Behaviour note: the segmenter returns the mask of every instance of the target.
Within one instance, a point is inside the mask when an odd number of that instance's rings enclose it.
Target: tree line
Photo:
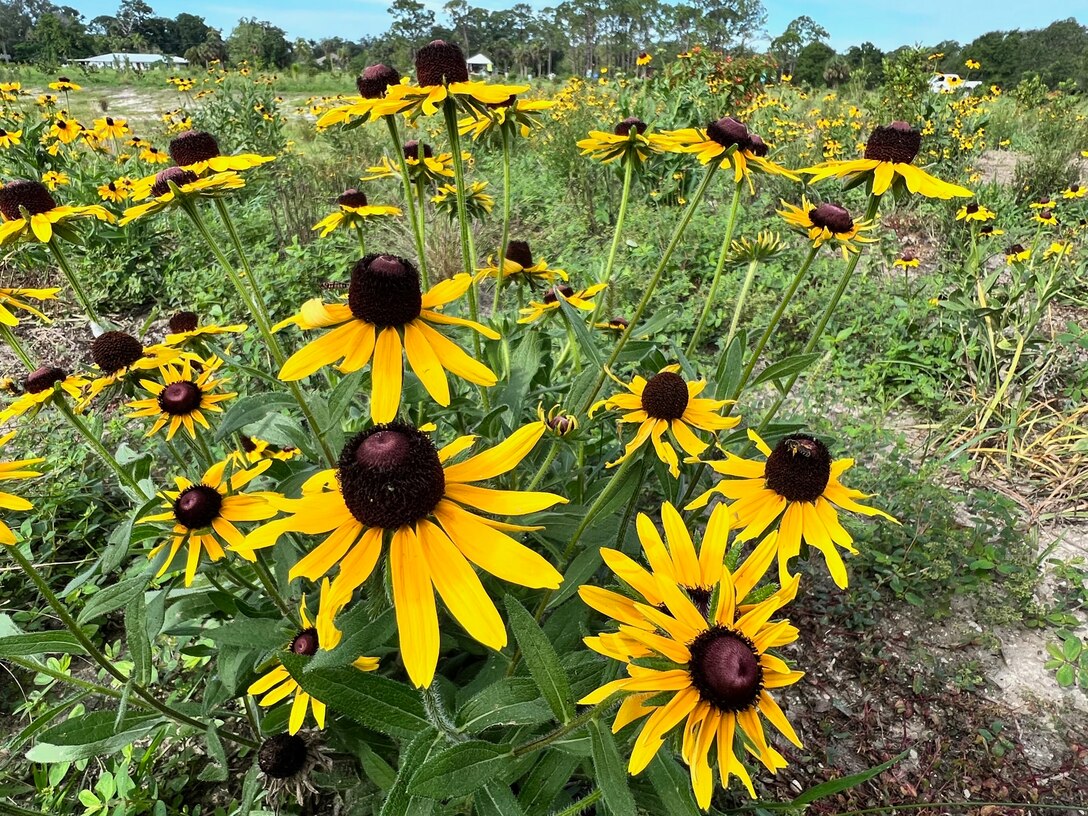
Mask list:
[[[523,2],[498,11],[474,6],[467,0],[447,0],[439,15],[418,0],[391,0],[388,31],[354,40],[338,37],[290,40],[283,29],[258,19],[242,19],[226,37],[196,14],[182,13],[173,18],[156,15],[146,0],[122,0],[116,13],[87,20],[75,7],[55,5],[51,0],[0,0],[0,59],[49,66],[102,52],[135,51],[180,55],[197,64],[246,61],[260,68],[283,69],[293,65],[306,70],[357,70],[375,61],[406,67],[419,44],[439,37],[459,43],[468,54],[485,53],[500,72],[516,75],[598,75],[603,69],[635,71],[640,54],[649,53],[661,61],[697,45],[742,54],[767,52],[794,81],[816,87],[851,82],[871,86],[880,82],[883,58],[896,55],[866,42],[837,53],[828,43],[830,32],[808,15],[797,17],[778,35],[766,33],[766,12],[760,0],[702,0],[698,3],[658,0],[570,0],[538,10]],[[1088,28],[1070,17],[1038,30],[993,31],[965,44],[947,40],[929,46],[935,71],[963,74],[966,59],[978,60],[983,66],[975,77],[1007,87],[1035,74],[1050,87],[1069,82],[1081,90],[1088,89]]]

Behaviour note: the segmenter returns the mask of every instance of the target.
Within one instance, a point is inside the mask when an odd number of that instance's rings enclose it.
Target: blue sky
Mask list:
[[[1057,3],[1025,3],[1021,0],[989,0],[988,4],[942,0],[911,0],[876,3],[839,0],[764,0],[768,13],[767,29],[773,35],[779,34],[793,18],[806,13],[831,32],[831,45],[839,50],[869,40],[886,51],[903,44],[932,44],[948,38],[964,43],[987,31],[1019,28],[1026,29],[1043,27],[1057,19],[1073,16],[1083,23],[1088,20],[1088,8],[1075,12],[1062,0]],[[256,17],[282,27],[292,39],[299,36],[316,39],[336,35],[352,40],[386,30],[388,0],[248,0],[148,0],[157,14],[171,17],[183,11],[203,16],[209,24],[229,32],[240,17]],[[115,12],[119,0],[66,0],[90,18]],[[517,0],[477,0],[476,4],[490,8],[510,7]],[[423,0],[430,7],[439,11],[443,0]],[[528,0],[535,8],[555,4],[538,0]]]

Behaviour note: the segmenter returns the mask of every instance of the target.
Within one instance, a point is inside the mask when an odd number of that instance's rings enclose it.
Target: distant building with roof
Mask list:
[[[466,60],[469,71],[476,74],[490,74],[495,70],[491,59],[485,55],[481,53]]]
[[[99,68],[125,69],[130,68],[140,70],[155,67],[188,65],[189,61],[181,57],[159,54],[113,52],[86,58],[69,60],[67,64]]]

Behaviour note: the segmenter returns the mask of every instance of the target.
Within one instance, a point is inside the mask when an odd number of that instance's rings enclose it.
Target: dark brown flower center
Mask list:
[[[169,183],[172,182],[175,186],[180,187],[196,181],[198,177],[192,171],[186,170],[181,167],[170,167],[156,174],[154,183],[151,188],[151,194],[156,197],[163,196],[170,190]]]
[[[689,403],[689,394],[686,382],[678,373],[665,371],[654,375],[645,385],[641,399],[642,407],[651,418],[670,420],[681,419]]]
[[[559,294],[568,299],[575,294],[574,289],[568,285],[560,285],[552,287],[545,291],[542,299],[543,303],[548,304],[557,303]]]
[[[217,141],[212,134],[202,131],[191,130],[181,133],[169,142],[169,154],[177,166],[183,167],[214,158],[220,155],[220,151]]]
[[[40,393],[52,388],[55,384],[64,380],[67,374],[64,370],[56,367],[41,367],[27,375],[24,385],[25,389],[28,393]]]
[[[884,162],[909,164],[914,160],[920,148],[921,136],[919,131],[911,127],[909,123],[902,121],[895,121],[887,126],[879,126],[874,129],[866,144],[864,158]]]
[[[648,125],[637,117],[628,117],[617,124],[614,129],[614,134],[625,137],[630,135],[630,131],[634,130],[639,134],[644,134]]]
[[[318,634],[315,628],[311,627],[301,631],[292,641],[290,647],[290,651],[297,655],[308,656],[312,656],[317,653],[320,644]]]
[[[168,322],[168,328],[170,333],[182,333],[191,332],[197,329],[198,325],[198,315],[192,311],[181,311],[172,316]]]
[[[710,139],[727,148],[737,144],[739,150],[744,150],[750,146],[750,133],[745,125],[732,117],[724,117],[707,126],[707,133]]]
[[[192,381],[182,381],[169,384],[158,394],[158,403],[163,412],[172,416],[186,416],[197,410],[200,406],[202,398],[202,390]]]
[[[36,181],[16,180],[3,185],[0,189],[0,211],[6,219],[11,220],[22,218],[20,208],[25,208],[30,215],[36,215],[45,213],[56,207],[57,203],[48,189],[44,184]]]
[[[420,149],[422,146],[422,153],[424,158],[433,158],[433,150],[431,146],[416,140],[410,140],[404,144],[403,151],[405,158],[418,161],[420,158]]]
[[[523,268],[529,268],[533,266],[534,262],[529,243],[527,241],[515,240],[510,240],[507,245],[506,254],[506,259],[515,262]]]
[[[94,362],[103,371],[107,373],[114,373],[130,366],[140,360],[143,355],[143,346],[137,339],[121,331],[108,331],[96,338],[91,347],[91,355]]]
[[[1024,252],[1025,248],[1021,244],[1017,243],[1010,246],[1006,249],[1006,254],[1012,256],[1018,255]]]
[[[710,601],[713,594],[713,589],[709,587],[697,586],[699,587],[683,587],[689,598],[695,606],[704,617],[708,617]]]
[[[404,423],[391,423],[375,426],[351,439],[342,451],[338,466],[338,476],[345,503],[354,517],[365,526],[392,530],[414,523],[428,516],[442,499],[445,489],[445,476],[436,448],[427,436],[412,426]]]
[[[467,64],[464,53],[458,45],[441,40],[435,40],[420,48],[416,55],[415,62],[417,80],[421,86],[434,86],[459,82],[467,82],[469,77]]]
[[[629,326],[629,322],[626,318],[617,316],[610,319],[608,323],[609,327],[615,329],[625,329]]]
[[[809,218],[815,226],[827,229],[836,234],[849,233],[854,227],[854,223],[848,211],[842,206],[831,203],[822,203],[808,212]]]
[[[289,779],[302,771],[306,766],[309,754],[306,740],[296,735],[282,733],[268,738],[261,744],[258,754],[258,766],[268,776],[277,780]]]
[[[827,446],[813,437],[802,434],[793,434],[782,439],[774,449],[766,462],[765,471],[766,486],[790,502],[815,502],[823,493],[830,479],[831,469],[831,458]]]
[[[378,327],[402,326],[417,318],[422,310],[422,298],[419,273],[412,263],[404,258],[391,255],[370,254],[358,261],[352,271],[348,294],[348,304],[354,316]]]
[[[1044,209],[1040,211],[1039,215],[1042,220],[1048,220],[1052,218],[1053,214],[1052,210],[1048,209]]]
[[[240,443],[244,452],[250,453],[256,450],[256,445],[251,437],[244,435],[240,435]]]
[[[368,202],[365,193],[355,188],[350,188],[337,197],[337,203],[342,206],[353,207],[366,207]]]
[[[184,489],[173,504],[173,513],[178,523],[191,530],[196,530],[208,527],[220,514],[222,507],[223,497],[217,490],[207,485],[197,484]]]
[[[356,80],[356,87],[363,98],[372,99],[381,98],[385,96],[388,87],[398,84],[401,78],[399,72],[393,68],[382,64],[377,64],[366,67]]]
[[[965,210],[966,214],[976,214],[979,210],[979,205],[975,203],[973,203],[966,205]]]
[[[759,654],[753,642],[741,633],[718,625],[701,633],[689,646],[690,653],[689,672],[693,684],[702,699],[722,712],[741,712],[751,708],[758,702],[764,679]]]

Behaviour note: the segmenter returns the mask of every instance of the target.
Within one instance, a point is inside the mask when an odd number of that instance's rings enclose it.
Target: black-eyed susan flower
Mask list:
[[[1057,258],[1061,258],[1069,255],[1073,248],[1073,242],[1062,240],[1052,242],[1043,253],[1044,259]]]
[[[578,427],[577,417],[564,411],[561,405],[554,405],[545,413],[542,403],[538,408],[537,412],[539,420],[543,423],[551,434],[560,437],[568,436],[574,433]]]
[[[1025,247],[1019,243],[1015,243],[1006,248],[1005,253],[1007,265],[1026,262],[1031,257],[1031,249]]]
[[[41,476],[40,472],[28,469],[33,466],[44,462],[45,458],[33,458],[8,462],[0,462],[0,481],[8,481],[21,480]],[[0,509],[7,511],[25,511],[33,509],[33,504],[24,498],[0,490]],[[0,544],[13,545],[17,542],[14,533],[5,521],[0,520]],[[5,445],[16,435],[14,430],[0,437],[0,448]]]
[[[553,283],[557,277],[565,282],[568,278],[567,273],[561,269],[549,267],[545,259],[535,260],[528,242],[520,240],[509,240],[507,246],[506,254],[501,277],[505,281],[522,283],[543,280]],[[488,277],[499,278],[499,268],[494,256],[489,256],[485,267],[478,270],[477,279]]]
[[[974,202],[961,207],[956,214],[956,219],[968,222],[974,221],[983,222],[995,219],[996,214],[984,206]]]
[[[0,188],[0,214],[3,218],[0,222],[0,248],[21,239],[46,243],[56,234],[61,234],[69,228],[68,223],[74,219],[91,218],[111,222],[116,220],[114,215],[100,205],[78,206],[59,206],[47,187],[39,181],[12,181]]]
[[[24,311],[48,323],[50,319],[37,308],[29,303],[28,300],[43,301],[54,301],[60,289],[56,288],[0,288],[0,324],[12,327],[19,326],[19,318],[11,310],[12,308]]]
[[[346,124],[359,120],[365,121],[371,117],[378,118],[385,115],[395,115],[397,110],[375,112],[376,105],[383,99],[390,88],[401,83],[402,79],[397,69],[381,64],[376,64],[366,67],[356,80],[359,97],[350,99],[344,104],[335,106],[321,113],[316,124],[318,129],[322,130],[337,124]]]
[[[402,149],[410,179],[414,182],[425,182],[444,183],[455,176],[452,153],[447,152],[435,155],[432,147],[418,140],[410,140],[404,144]],[[391,178],[399,174],[399,164],[393,162],[387,156],[383,156],[378,164],[367,168],[367,175],[362,177],[363,182]],[[467,160],[470,156],[462,152],[462,157]]]
[[[647,135],[648,125],[636,117],[628,117],[617,124],[612,133],[596,130],[590,131],[588,137],[577,142],[582,155],[607,164],[618,160],[644,162],[650,155],[666,151],[666,144],[662,137],[654,134]]]
[[[314,795],[319,792],[310,777],[315,771],[330,772],[334,763],[320,748],[317,735],[305,731],[296,734],[280,733],[264,739],[257,752],[257,764],[262,773],[268,801],[277,808],[282,798],[289,794],[293,795],[299,806],[303,806],[308,795]]]
[[[67,118],[65,114],[61,113],[52,122],[49,132],[49,136],[62,144],[70,144],[78,138],[83,131],[82,125],[76,120]]]
[[[594,324],[596,328],[618,333],[622,333],[627,330],[629,323],[627,319],[621,316],[615,316],[606,321],[602,321]]]
[[[154,214],[181,204],[182,200],[190,198],[213,198],[222,196],[245,185],[243,178],[236,172],[230,171],[199,177],[194,172],[177,167],[171,167],[155,175],[152,183],[148,184],[146,179],[136,182],[132,196],[134,200],[143,202],[126,210],[118,225],[123,226],[146,215]]]
[[[221,326],[214,324],[200,325],[199,316],[194,312],[186,310],[176,313],[168,320],[167,332],[162,345],[174,347],[183,347],[192,343],[198,342],[203,338],[229,333],[241,333],[248,327],[244,324],[237,324]]]
[[[522,324],[534,322],[552,313],[558,312],[560,308],[560,298],[572,306],[581,310],[589,312],[595,309],[593,298],[607,287],[607,283],[598,283],[577,291],[568,285],[561,285],[550,287],[544,294],[540,301],[530,301],[529,306],[524,308],[520,309],[521,316],[517,322]]]
[[[528,137],[535,128],[542,127],[541,118],[544,112],[553,108],[555,104],[553,100],[536,99],[524,100],[514,94],[499,103],[490,103],[485,105],[486,111],[474,110],[472,115],[459,121],[458,126],[461,136],[471,134],[474,142],[494,131],[505,129],[510,133]]]
[[[338,228],[360,228],[368,219],[395,216],[402,214],[400,208],[394,206],[369,204],[366,195],[354,187],[343,192],[337,199],[338,209],[324,218],[313,226],[312,230],[321,230],[320,237],[325,237]]]
[[[82,90],[82,86],[79,85],[65,76],[60,76],[56,81],[49,83],[49,88],[56,91],[67,92]]]
[[[84,389],[89,385],[89,381],[80,375],[71,375],[59,367],[43,366],[28,374],[24,382],[24,393],[0,412],[0,425],[12,419],[34,413],[56,394],[65,393],[74,400],[80,400]]]
[[[21,144],[22,130],[6,130],[0,126],[0,149],[7,149]]]
[[[649,64],[653,61],[653,56],[648,52],[643,51],[638,54],[636,61],[636,65],[641,67]]]
[[[436,311],[466,294],[473,280],[465,273],[437,284],[425,293],[421,292],[419,272],[409,260],[390,255],[371,254],[358,261],[352,271],[347,303],[324,304],[318,298],[305,303],[299,313],[275,326],[277,330],[293,322],[302,329],[329,328],[333,329],[304,346],[287,360],[278,375],[285,381],[298,381],[339,360],[339,370],[347,374],[362,368],[372,361],[370,414],[375,423],[394,420],[400,404],[403,368],[402,353],[433,399],[444,407],[451,403],[446,371],[477,385],[492,386],[498,381],[494,373],[434,328],[438,325],[458,325],[470,328],[491,339],[500,339],[496,332],[475,322]]]
[[[243,171],[273,161],[275,157],[252,154],[222,155],[217,141],[213,135],[204,131],[186,130],[173,138],[169,144],[169,154],[176,165],[199,176],[209,171],[216,173]]]
[[[987,237],[996,236],[1005,234],[1005,231],[996,227],[991,224],[985,224],[980,228],[979,233],[980,236]]]
[[[748,460],[726,453],[727,459],[707,462],[716,472],[727,477],[688,505],[688,509],[705,506],[712,495],[718,494],[734,500],[730,507],[739,528],[738,541],[757,539],[780,517],[778,548],[780,583],[784,586],[791,578],[787,562],[799,553],[802,539],[823,554],[833,580],[841,589],[848,585],[847,573],[837,545],[854,554],[853,539],[839,521],[836,508],[872,516],[880,516],[899,523],[884,511],[858,503],[867,495],[841,484],[840,476],[855,463],[853,459],[832,460],[826,444],[804,433],[784,437],[773,450],[751,429],[747,435],[765,457],[765,461]]]
[[[95,339],[91,346],[91,356],[100,373],[91,382],[83,399],[77,409],[81,411],[95,399],[106,388],[120,382],[126,382],[133,372],[154,370],[177,360],[188,353],[163,345],[154,345],[146,347],[135,337],[120,331],[107,331]]]
[[[1037,209],[1032,215],[1033,220],[1040,224],[1050,226],[1057,226],[1059,222],[1054,211],[1049,209]]]
[[[267,520],[276,514],[276,508],[268,502],[275,494],[260,492],[244,493],[242,489],[272,465],[271,461],[260,462],[248,469],[233,470],[233,462],[225,460],[210,466],[197,484],[184,477],[174,477],[178,490],[161,492],[167,512],[144,517],[141,521],[146,523],[174,521],[171,539],[155,546],[148,555],[151,560],[168,547],[168,552],[157,574],[162,577],[171,566],[181,548],[187,545],[184,586],[192,586],[203,552],[215,563],[226,556],[221,541],[232,547],[240,545],[245,538],[235,523]],[[228,476],[228,466],[233,471]]]
[[[890,125],[876,127],[865,144],[864,158],[844,161],[831,161],[798,171],[812,176],[811,182],[815,183],[828,178],[871,176],[873,195],[883,195],[892,185],[896,178],[901,178],[910,192],[933,198],[973,197],[974,193],[964,187],[940,180],[912,164],[921,146],[921,133],[907,122],[895,121]]]
[[[332,591],[338,597],[349,595],[370,576],[381,554],[384,539],[389,535],[389,568],[403,661],[412,682],[420,688],[431,685],[439,655],[439,628],[434,596],[436,590],[453,616],[473,638],[495,650],[507,644],[505,626],[471,564],[503,580],[531,588],[557,588],[563,578],[542,556],[514,540],[504,530],[527,530],[476,514],[517,515],[542,511],[567,500],[551,493],[491,489],[474,484],[508,473],[528,455],[547,429],[538,421],[522,427],[495,446],[456,464],[450,461],[473,445],[474,437],[464,436],[438,450],[428,436],[407,423],[378,424],[352,438],[342,451],[337,470],[318,473],[303,490],[302,498],[276,500],[276,506],[289,515],[264,525],[248,535],[239,554],[273,545],[285,532],[328,536],[291,569],[290,578],[304,577],[316,581],[340,564]]]
[[[440,40],[435,40],[417,50],[415,60],[417,86],[405,83],[388,87],[384,98],[373,105],[370,115],[375,116],[401,113],[410,118],[420,114],[433,115],[448,97],[464,108],[485,112],[487,104],[498,104],[529,89],[527,85],[501,85],[469,80],[468,68],[463,51],[458,45]]]
[[[723,787],[727,787],[731,776],[736,774],[754,798],[750,775],[738,756],[748,750],[773,774],[787,765],[785,758],[769,744],[760,715],[796,746],[802,743],[770,691],[796,683],[804,676],[768,650],[795,642],[799,631],[787,621],[770,619],[797,594],[797,578],[745,612],[738,604],[742,599],[730,570],[723,568],[710,597],[717,599],[704,614],[672,578],[663,572],[653,576],[665,610],[639,602],[630,603],[633,613],[653,622],[656,632],[618,620],[620,633],[644,645],[656,667],[648,668],[626,658],[628,676],[606,684],[580,700],[580,704],[595,705],[620,692],[625,697],[612,728],[616,731],[633,722],[646,718],[634,743],[628,767],[630,774],[640,774],[660,750],[670,732],[683,721],[682,756],[689,765],[693,790],[700,808],[709,809],[714,787],[713,760]]]
[[[965,67],[971,70],[976,70],[980,69],[981,65],[977,60],[971,59],[967,59],[965,62]]]
[[[919,260],[911,251],[904,251],[893,263],[893,267],[905,269],[910,268],[917,268],[919,265]]]
[[[51,191],[55,191],[60,187],[70,185],[70,178],[67,173],[60,171],[48,171],[42,174],[41,181]]]
[[[1077,199],[1085,197],[1088,192],[1088,187],[1077,184],[1073,184],[1068,188],[1061,192],[1063,199]],[[0,146],[2,146],[2,136],[0,136]]]
[[[243,461],[252,463],[267,459],[285,461],[301,456],[301,452],[298,448],[290,447],[279,448],[273,445],[268,441],[243,435],[240,438],[241,451],[237,454]]]
[[[746,178],[751,186],[751,170],[801,181],[794,173],[766,158],[770,149],[760,136],[749,131],[746,125],[732,117],[725,117],[708,125],[705,129],[689,128],[662,133],[660,137],[666,149],[674,152],[694,154],[703,165],[720,158],[722,167],[733,166],[736,183]]]
[[[113,203],[121,203],[130,197],[132,193],[132,188],[131,181],[123,178],[110,181],[98,186],[97,191],[101,199]]]
[[[127,120],[106,116],[94,121],[94,130],[98,133],[101,138],[109,138],[120,139],[127,135],[131,130],[126,121]]]
[[[814,246],[818,248],[827,242],[833,242],[839,245],[845,258],[850,252],[859,252],[858,243],[872,243],[875,239],[867,237],[863,234],[873,229],[875,225],[870,221],[855,222],[848,211],[841,205],[825,202],[813,207],[803,196],[800,208],[781,200],[783,209],[777,213],[788,223],[805,233]]]
[[[155,146],[145,144],[140,148],[139,155],[140,160],[150,164],[164,164],[169,163],[170,159],[168,153]]]
[[[1055,199],[1051,197],[1043,197],[1029,203],[1029,209],[1034,210],[1040,210],[1053,209],[1056,205]]]
[[[629,385],[612,377],[629,392],[616,394],[598,402],[591,409],[590,416],[602,408],[627,412],[620,417],[620,423],[638,423],[639,427],[634,437],[626,446],[622,457],[606,465],[613,468],[632,455],[647,442],[651,441],[659,458],[667,464],[674,478],[679,476],[679,465],[676,451],[664,436],[667,431],[680,447],[691,456],[699,456],[709,446],[693,433],[692,429],[714,432],[735,427],[740,421],[740,417],[724,417],[716,413],[731,402],[698,397],[707,385],[705,380],[688,382],[678,373],[680,365],[670,365],[648,380],[637,374]]]
[[[489,185],[489,181],[476,181],[469,184],[464,195],[464,203],[468,217],[479,220],[491,212],[494,207],[495,198],[485,191]],[[456,219],[458,214],[457,188],[455,184],[444,184],[437,188],[435,195],[430,198],[437,211],[445,212],[451,219]]]
[[[168,363],[159,368],[164,382],[142,379],[139,384],[153,397],[127,403],[131,410],[130,417],[157,417],[146,436],[151,436],[167,426],[167,440],[171,440],[179,429],[184,428],[192,439],[196,437],[196,424],[211,430],[203,412],[223,412],[219,404],[236,396],[235,392],[228,393],[220,391],[227,379],[216,377],[223,360],[213,357],[207,360],[198,361],[199,371],[194,373],[192,359],[186,358],[177,365]]]
[[[331,651],[341,642],[343,632],[335,626],[335,619],[352,594],[333,595],[329,579],[325,578],[321,584],[318,613],[314,621],[310,619],[304,594],[298,608],[303,629],[291,640],[289,650],[292,654],[310,657],[321,651]],[[308,709],[312,711],[317,727],[323,729],[326,721],[326,704],[303,691],[284,666],[280,664],[247,687],[247,694],[261,697],[259,705],[269,707],[293,695],[288,729],[293,736],[302,728]],[[374,657],[357,657],[351,665],[362,671],[375,671],[379,665],[379,659]]]

